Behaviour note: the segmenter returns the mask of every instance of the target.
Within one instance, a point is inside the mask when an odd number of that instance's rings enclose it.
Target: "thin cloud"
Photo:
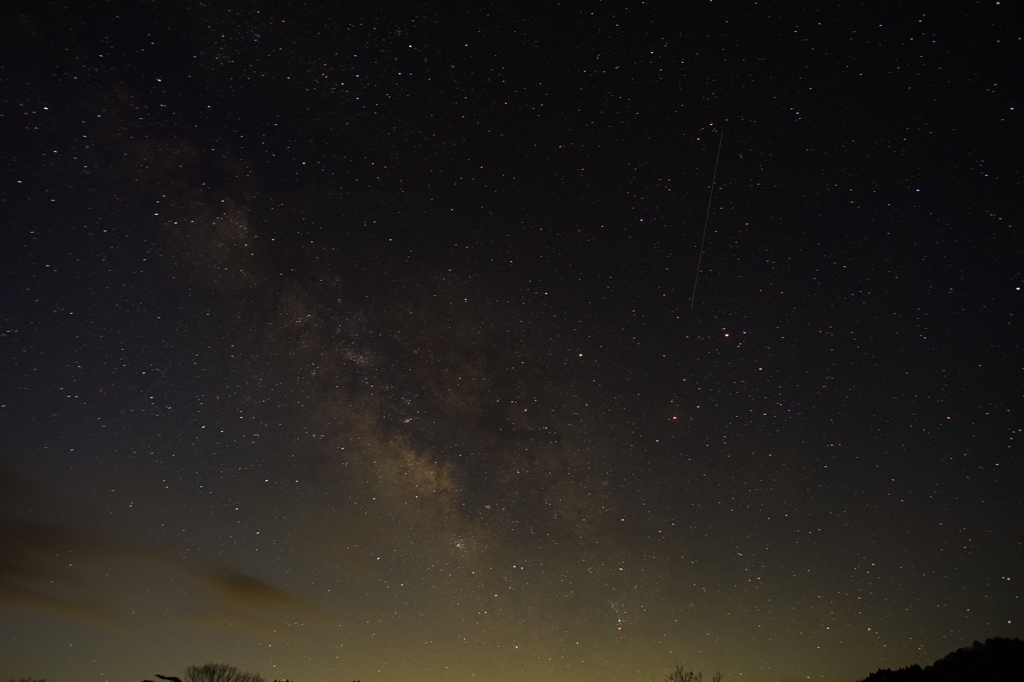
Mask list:
[[[123,540],[49,519],[64,515],[72,504],[8,469],[0,469],[0,602],[46,612],[92,625],[117,628],[124,624],[125,602],[132,598],[98,576],[109,575],[135,562],[153,565],[178,586],[189,584],[184,600],[201,604],[199,614],[187,620],[200,627],[243,631],[269,637],[282,638],[285,624],[299,622],[323,622],[324,616],[298,598],[270,584],[221,564],[184,560],[159,547]]]

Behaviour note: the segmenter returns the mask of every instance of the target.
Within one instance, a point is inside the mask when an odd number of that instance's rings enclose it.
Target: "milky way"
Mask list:
[[[289,680],[652,680],[681,665],[734,680],[860,679],[879,667],[925,664],[976,639],[1020,636],[1021,498],[1015,320],[1021,288],[1014,206],[1016,109],[1007,92],[1017,58],[1004,4],[935,14],[841,6],[813,9],[718,1],[704,5],[476,6],[410,9],[264,3],[60,7],[16,2],[3,26],[2,201],[5,228],[0,380],[0,605],[10,613],[0,630],[6,674],[61,681],[144,680],[214,660]]]

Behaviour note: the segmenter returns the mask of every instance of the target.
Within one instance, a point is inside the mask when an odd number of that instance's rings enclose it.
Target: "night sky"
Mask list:
[[[1021,29],[1008,2],[927,3],[618,2],[561,3],[29,2],[5,2],[0,19],[0,278],[0,675],[63,682],[138,681],[215,660],[295,682],[659,681],[678,664],[735,680],[857,680],[878,668],[927,663],[977,639],[1024,636],[1024,474],[1021,411]]]

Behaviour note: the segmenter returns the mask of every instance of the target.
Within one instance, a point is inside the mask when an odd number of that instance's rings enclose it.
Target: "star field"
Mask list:
[[[0,406],[0,643],[3,674],[59,681],[141,680],[215,660],[281,680],[660,680],[678,664],[733,680],[859,680],[878,668],[925,664],[975,640],[1021,636],[1022,514],[1017,333],[1021,288],[1015,93],[1021,43],[1004,3],[979,2],[952,9],[846,3],[819,7],[718,0],[704,3],[480,4],[12,3],[0,23],[3,255]]]

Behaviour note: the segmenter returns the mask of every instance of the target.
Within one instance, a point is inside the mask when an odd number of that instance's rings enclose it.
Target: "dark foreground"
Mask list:
[[[997,681],[1015,682],[1024,681],[1024,642],[1016,638],[992,638],[982,643],[975,641],[972,646],[958,649],[923,669],[917,664],[896,670],[880,669],[868,677],[864,682],[910,682]]]

